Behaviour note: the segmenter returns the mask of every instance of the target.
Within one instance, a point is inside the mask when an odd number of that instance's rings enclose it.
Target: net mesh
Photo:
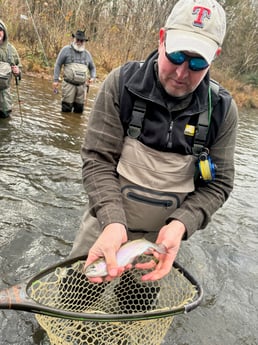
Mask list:
[[[86,321],[66,319],[43,315],[36,315],[38,322],[46,332],[52,345],[84,345],[88,344],[99,345],[160,345],[173,320],[173,316],[157,317],[151,314],[161,311],[166,311],[183,306],[191,302],[196,298],[197,292],[196,287],[177,269],[173,268],[168,276],[158,281],[150,282],[142,282],[141,277],[146,271],[138,270],[134,268],[126,272],[119,278],[107,283],[98,284],[90,283],[83,273],[84,259],[65,267],[59,267],[51,274],[41,278],[32,284],[29,293],[30,297],[39,303],[51,307],[68,311],[106,315],[113,315],[112,319],[101,321],[96,320]],[[139,313],[146,314],[146,319],[141,320],[119,321],[118,314],[139,315]],[[146,261],[144,256],[139,260]]]

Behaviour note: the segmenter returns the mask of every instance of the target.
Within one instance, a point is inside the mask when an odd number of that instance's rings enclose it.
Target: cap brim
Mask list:
[[[186,51],[195,53],[200,55],[210,64],[213,60],[215,56],[218,46],[216,42],[208,38],[198,34],[191,32],[187,32],[179,30],[168,30],[166,38],[166,50],[169,54],[175,51]]]

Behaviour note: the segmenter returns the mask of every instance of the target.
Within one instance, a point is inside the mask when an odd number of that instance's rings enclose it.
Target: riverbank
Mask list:
[[[240,109],[258,109],[258,88],[250,84],[244,83],[227,75],[224,71],[220,71],[219,69],[212,66],[211,71],[211,77],[216,80],[231,93],[237,104]],[[51,66],[42,66],[41,62],[34,59],[26,59],[21,56],[23,68],[23,73],[26,75],[47,80],[52,81],[53,75],[54,66],[54,62],[50,62]],[[97,75],[97,80],[100,84],[104,80],[108,73],[102,66],[96,63]]]

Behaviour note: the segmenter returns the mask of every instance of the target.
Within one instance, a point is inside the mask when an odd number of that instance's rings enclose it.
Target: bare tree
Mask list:
[[[92,53],[97,65],[107,71],[128,60],[142,60],[153,50],[158,47],[158,35],[160,27],[164,26],[167,17],[177,0],[48,0],[44,1],[30,0],[1,0],[1,17],[7,21],[11,39],[20,41],[31,53],[25,57],[34,60],[36,56],[43,61],[45,54],[50,62],[50,65],[54,63],[56,56],[63,45],[70,43],[71,33],[78,29],[83,29],[90,38],[87,46]],[[236,75],[251,74],[258,76],[258,71],[257,67],[258,55],[257,47],[258,43],[258,12],[252,0],[218,0],[226,8],[228,28],[225,41],[223,45],[223,56],[219,61],[220,67]],[[27,20],[21,19],[27,16]]]
[[[226,3],[226,10],[228,17],[228,27],[226,39],[223,48],[224,49],[223,62],[224,66],[237,76],[247,73],[258,72],[258,53],[257,49],[258,43],[258,18],[257,11],[252,0],[228,0]]]

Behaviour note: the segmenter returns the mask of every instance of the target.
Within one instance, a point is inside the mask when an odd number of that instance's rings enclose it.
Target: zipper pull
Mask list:
[[[173,125],[173,121],[171,121],[170,124],[167,136],[167,148],[171,149],[172,147],[172,133]]]

